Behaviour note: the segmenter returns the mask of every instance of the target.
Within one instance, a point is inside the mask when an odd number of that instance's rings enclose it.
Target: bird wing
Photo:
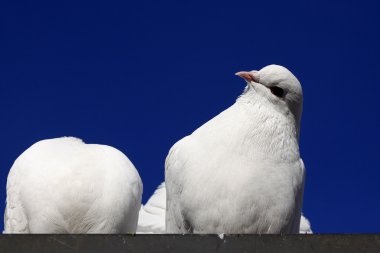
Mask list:
[[[309,221],[306,217],[305,218],[301,212],[301,216],[299,228],[299,233],[302,234],[312,234],[311,226]],[[302,159],[300,159],[301,168],[303,172],[303,181],[301,193],[302,195],[298,198],[301,198],[301,200],[297,199],[297,203],[301,203],[301,208],[302,206],[303,200],[303,196],[305,177],[305,167]]]
[[[296,190],[295,209],[298,211],[294,214],[295,219],[294,217],[293,227],[292,231],[299,231],[301,227],[301,218],[302,214],[301,213],[303,202],[304,187],[305,179],[305,168],[303,160],[300,157],[299,164],[301,172],[300,175],[302,177],[301,181],[302,183],[294,190]]]
[[[189,233],[190,230],[192,230],[187,223],[181,211],[180,203],[181,201],[182,184],[183,174],[182,176],[183,169],[186,165],[187,159],[181,155],[185,153],[189,154],[189,152],[184,152],[182,151],[188,148],[188,136],[179,141],[171,148],[167,157],[165,161],[165,179],[167,196],[166,205],[166,233]]]
[[[7,183],[7,190],[6,207],[4,215],[4,233],[28,233],[29,231],[28,221],[23,207],[20,198],[20,186],[17,182],[18,180],[19,172],[16,163],[11,169],[8,176]]]
[[[142,205],[139,214],[139,218],[138,222],[137,233],[165,233],[165,223],[166,201],[166,195],[165,182],[161,183],[145,205]]]

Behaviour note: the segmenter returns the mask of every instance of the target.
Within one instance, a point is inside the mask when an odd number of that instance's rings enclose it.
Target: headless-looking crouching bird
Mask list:
[[[175,144],[170,150],[165,163],[165,177],[167,196],[166,231],[170,233],[299,233],[304,184],[305,168],[300,155],[298,143],[302,110],[302,89],[299,81],[288,69],[277,65],[270,65],[258,71],[240,72],[236,74],[246,80],[247,86],[242,94],[233,105]]]
[[[68,137],[40,141],[33,145],[17,158],[9,173],[7,183],[7,204],[4,217],[5,233],[134,233],[137,227],[138,213],[141,203],[142,183],[138,173],[134,166],[124,154],[116,149],[109,146],[83,143],[80,139]]]

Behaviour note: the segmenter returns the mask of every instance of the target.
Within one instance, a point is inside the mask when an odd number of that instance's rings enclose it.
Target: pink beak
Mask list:
[[[234,74],[242,78],[247,82],[249,83],[252,82],[258,82],[258,79],[252,72],[243,71],[239,72],[238,72]]]

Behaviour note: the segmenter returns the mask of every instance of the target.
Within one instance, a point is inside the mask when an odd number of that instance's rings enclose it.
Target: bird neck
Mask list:
[[[251,96],[248,98],[241,96],[233,106],[243,113],[236,116],[240,118],[234,122],[241,122],[240,138],[246,143],[245,147],[250,152],[254,153],[261,152],[264,154],[269,154],[273,159],[278,160],[295,161],[300,159],[298,143],[298,125],[292,113],[288,111],[279,111],[267,100],[259,96]]]

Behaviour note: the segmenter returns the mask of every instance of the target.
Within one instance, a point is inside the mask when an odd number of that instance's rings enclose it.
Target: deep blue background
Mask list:
[[[22,2],[14,0],[0,3],[0,187],[1,205],[0,210],[4,209],[6,176],[13,162],[21,152],[38,140],[63,136],[77,136],[89,143],[98,143],[111,145],[123,151],[137,167],[144,183],[144,203],[164,177],[164,160],[170,147],[177,141],[232,104],[244,88],[244,81],[234,76],[235,71],[257,69],[273,62],[286,66],[300,79],[304,90],[304,109],[300,145],[307,172],[304,206],[304,213],[311,221],[314,232],[380,232],[379,112],[379,65],[380,49],[378,4],[367,1],[194,1],[170,1],[70,2]]]

